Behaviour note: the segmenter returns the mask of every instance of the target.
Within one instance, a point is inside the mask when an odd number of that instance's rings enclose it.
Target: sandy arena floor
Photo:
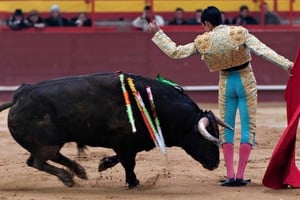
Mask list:
[[[6,122],[8,110],[0,112],[0,200],[69,200],[118,199],[122,200],[135,199],[143,200],[150,199],[170,200],[171,199],[183,199],[187,200],[194,199],[235,200],[248,199],[277,200],[300,199],[300,189],[294,189],[274,190],[264,187],[261,182],[273,150],[286,126],[285,103],[259,103],[257,118],[258,125],[257,132],[257,146],[252,153],[245,176],[251,179],[252,183],[245,187],[235,187],[231,188],[219,186],[219,180],[223,179],[225,174],[224,160],[222,154],[219,168],[213,171],[206,170],[199,164],[195,161],[180,148],[168,148],[168,162],[159,151],[155,149],[149,152],[142,152],[137,155],[136,172],[137,176],[141,183],[140,188],[128,190],[125,186],[124,170],[119,163],[113,168],[100,173],[97,171],[99,160],[105,155],[114,154],[110,149],[96,148],[88,148],[87,157],[78,161],[86,170],[88,174],[89,180],[83,180],[75,178],[76,186],[72,188],[67,188],[55,177],[27,166],[26,161],[29,155],[25,150],[14,141],[8,131]],[[72,159],[76,159],[77,152],[74,144],[67,144],[63,149],[63,153]],[[202,104],[201,108],[210,109],[218,113],[216,105],[206,104]],[[297,165],[300,166],[300,148],[297,146]],[[238,145],[236,145],[235,161],[238,155]],[[238,133],[235,140],[239,139]]]

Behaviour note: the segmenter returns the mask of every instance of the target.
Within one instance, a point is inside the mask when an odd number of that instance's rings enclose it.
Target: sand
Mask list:
[[[181,149],[176,147],[168,148],[167,158],[163,156],[159,150],[155,149],[148,152],[142,152],[137,155],[135,172],[142,185],[134,189],[127,189],[125,183],[124,170],[120,164],[116,165],[115,167],[99,173],[98,168],[99,160],[104,156],[113,154],[112,150],[103,148],[93,148],[89,147],[86,152],[87,154],[85,158],[78,159],[77,152],[75,144],[71,143],[65,145],[61,151],[70,158],[76,160],[85,168],[88,175],[89,180],[82,180],[76,177],[74,178],[76,183],[74,187],[70,188],[66,187],[55,177],[27,166],[26,161],[30,154],[14,141],[7,128],[7,110],[0,113],[0,200],[79,200],[108,199],[123,200],[140,199],[138,200],[155,199],[165,200],[176,199],[208,199],[233,200],[248,199],[277,200],[300,199],[300,189],[292,189],[274,190],[263,186],[262,179],[274,148],[285,128],[286,124],[286,115],[284,102],[276,103],[259,103],[257,117],[257,145],[251,155],[245,174],[245,178],[250,178],[252,182],[245,187],[221,187],[219,181],[223,179],[225,175],[225,169],[223,156],[221,153],[221,159],[219,167],[215,170],[209,171],[204,168]],[[239,141],[239,125],[237,129],[235,151],[235,169],[237,164]],[[218,114],[217,105],[213,104],[200,104],[201,108],[210,109]],[[300,153],[300,149],[298,146],[296,160],[298,167],[300,164],[299,157]]]

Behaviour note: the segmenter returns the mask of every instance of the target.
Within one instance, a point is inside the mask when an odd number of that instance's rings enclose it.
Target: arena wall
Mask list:
[[[218,73],[213,73],[209,72],[200,56],[196,55],[186,59],[177,60],[171,59],[162,53],[151,41],[151,35],[143,32],[99,32],[95,31],[91,32],[50,32],[37,31],[35,32],[0,32],[0,42],[1,46],[0,53],[1,57],[0,62],[0,86],[17,86],[23,83],[35,83],[42,80],[68,76],[105,72],[115,72],[120,70],[126,72],[135,73],[154,78],[158,73],[178,83],[183,86],[209,86],[199,91],[187,91],[190,96],[197,101],[202,102],[217,102],[217,87]],[[253,60],[252,64],[257,78],[257,82],[259,86],[281,86],[281,88],[274,90],[268,90],[263,87],[259,91],[259,101],[283,101],[283,91],[288,77],[286,72],[274,65],[253,54]],[[300,43],[299,30],[290,31],[280,30],[275,31],[257,31],[253,33],[268,45],[281,54],[293,61],[295,57]],[[174,39],[177,43],[186,43],[192,41],[199,32],[177,32],[167,31],[170,37]],[[2,91],[0,94],[0,101],[6,101],[10,99],[11,95],[11,91]],[[208,89],[212,86],[213,89]]]

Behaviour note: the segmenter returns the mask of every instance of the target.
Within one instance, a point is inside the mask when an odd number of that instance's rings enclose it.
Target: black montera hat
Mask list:
[[[217,26],[221,24],[222,24],[222,19],[220,10],[217,7],[213,6],[208,6],[203,12],[201,16],[201,20],[203,24],[205,20],[206,21],[210,22],[213,26]]]
[[[14,13],[15,16],[22,16],[23,14],[22,9],[16,9]]]

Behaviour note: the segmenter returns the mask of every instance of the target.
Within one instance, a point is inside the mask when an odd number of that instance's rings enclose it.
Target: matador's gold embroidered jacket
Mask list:
[[[238,66],[243,64],[251,60],[251,51],[269,61],[282,67],[283,69],[288,70],[293,64],[292,62],[280,55],[257,39],[254,35],[250,34],[247,29],[241,26],[237,26],[219,25],[212,30],[196,37],[197,38],[193,42],[183,45],[178,45],[174,42],[161,30],[156,33],[152,39],[153,42],[166,54],[172,58],[184,58],[198,53],[202,54],[202,58],[207,65],[210,71],[218,71]]]

